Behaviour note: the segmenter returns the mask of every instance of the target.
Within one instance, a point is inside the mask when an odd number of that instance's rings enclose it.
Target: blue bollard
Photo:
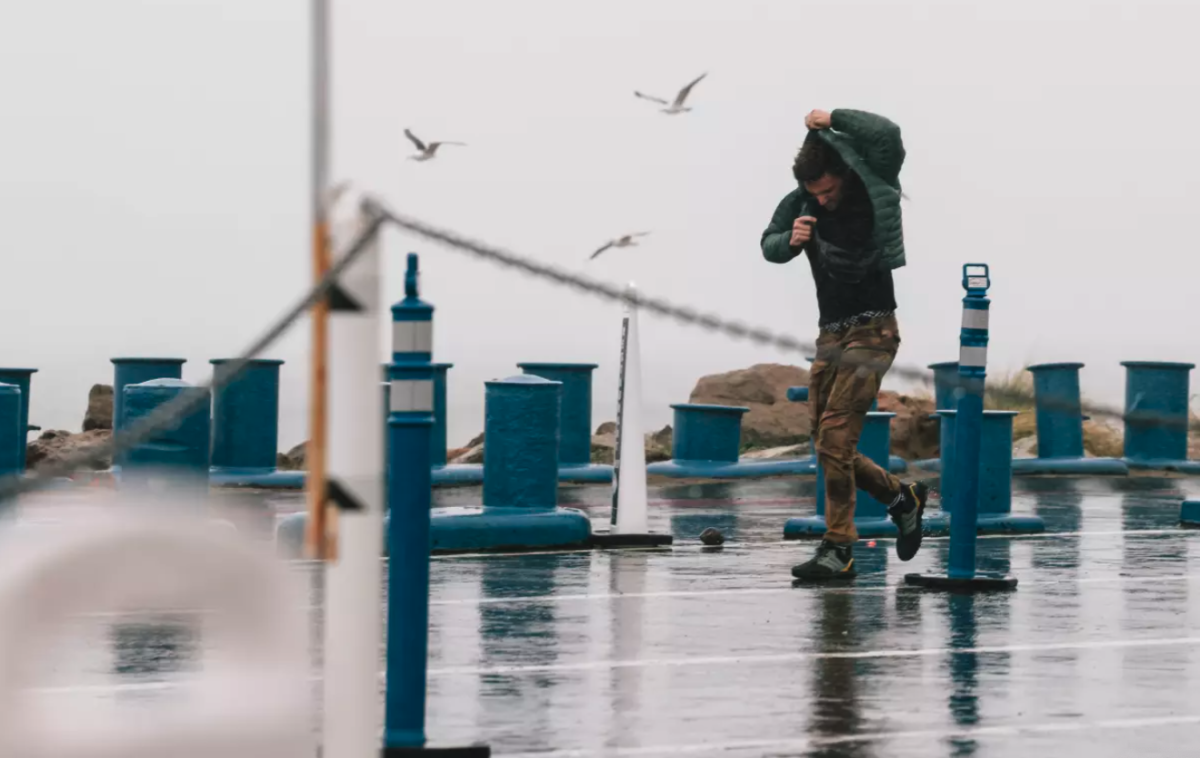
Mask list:
[[[982,452],[983,408],[990,301],[986,294],[991,284],[987,264],[965,264],[963,268],[962,284],[965,290],[960,341],[959,376],[961,393],[958,397],[954,446],[954,495],[949,510],[951,514],[948,576],[913,574],[906,575],[905,583],[926,588],[959,591],[972,591],[1015,588],[1017,581],[1011,577],[977,574],[975,561]]]
[[[26,467],[25,449],[30,428],[29,423],[32,373],[37,373],[39,369],[25,368],[0,368],[0,383],[10,384],[18,388],[20,393],[19,398],[20,407],[19,426],[19,439],[21,451],[20,460],[20,471],[24,471]]]
[[[677,478],[748,478],[778,475],[810,474],[814,471],[811,457],[765,460],[739,460],[742,415],[750,409],[746,407],[684,403],[671,405],[674,412],[674,431],[672,441],[672,459],[647,465],[647,473]]]
[[[447,371],[455,365],[451,363],[432,363],[431,367],[433,371],[434,391],[434,424],[431,439],[431,459],[433,467],[438,468],[447,465]]]
[[[1013,515],[1011,511],[1013,463],[1012,453],[1013,439],[1013,420],[1018,413],[1013,411],[985,410],[982,416],[976,524],[978,534],[997,533],[1039,533],[1045,530],[1044,522],[1040,517]],[[956,448],[956,410],[940,411],[942,422],[944,465],[940,493],[944,509],[951,512],[951,517],[958,501],[953,476],[957,472],[953,453]]]
[[[592,409],[592,375],[597,365],[584,363],[538,363],[526,362],[517,364],[524,374],[537,376],[562,383],[559,442],[559,479],[565,481],[607,483],[612,482],[613,470],[611,465],[591,463]]]
[[[957,361],[947,361],[930,364],[926,367],[933,371],[935,394],[935,410],[955,409],[957,403],[957,395],[959,371],[959,365]]]
[[[213,404],[212,457],[211,481],[214,485],[271,488],[303,488],[305,479],[303,471],[278,471],[276,467],[278,447],[279,387],[281,360],[256,359],[250,361],[239,378],[216,392]],[[215,359],[210,361],[218,372],[230,363],[230,359]]]
[[[1189,402],[1189,375],[1195,364],[1145,361],[1127,361],[1120,364],[1126,367],[1124,458],[1131,469],[1167,470],[1191,474],[1200,473],[1200,461],[1187,461],[1187,433]]]
[[[433,523],[433,546],[436,551],[457,552],[474,550],[579,547],[587,545],[591,535],[590,519],[579,510],[557,507],[559,468],[557,454],[561,384],[533,375],[521,375],[486,383],[485,403],[485,438],[487,446],[484,462],[483,508],[435,508]]]
[[[1038,449],[1036,458],[1014,459],[1012,466],[1015,474],[1088,475],[1128,475],[1129,468],[1123,461],[1110,458],[1085,458],[1083,438],[1083,419],[1079,374],[1083,363],[1047,363],[1027,367],[1033,376],[1035,396]]]
[[[1180,514],[1180,526],[1187,528],[1200,528],[1200,500],[1184,500],[1181,505]]]
[[[21,390],[16,384],[0,383],[0,478],[19,476],[24,469],[25,457],[25,437],[21,423],[23,402]]]
[[[880,502],[861,489],[857,489],[854,516],[855,528],[861,538],[897,537],[897,528],[887,515],[887,504]],[[867,412],[857,446],[858,451],[881,467],[887,465],[890,446],[890,421],[897,414],[884,412]],[[817,513],[816,517],[801,517],[788,519],[784,528],[784,539],[821,538],[825,533],[825,478],[822,470],[818,466],[816,487]],[[949,523],[939,514],[927,513],[924,519],[924,532],[928,534],[944,533]]]
[[[171,427],[128,451],[122,466],[121,487],[146,488],[163,483],[173,488],[183,485],[206,492],[209,480],[211,411],[209,402]],[[154,379],[145,382],[125,385],[122,424],[126,428],[183,393],[194,390],[193,385],[178,379]]]
[[[124,388],[128,385],[141,383],[155,379],[182,379],[182,366],[186,359],[174,358],[159,358],[119,357],[110,359],[114,366],[114,375],[113,388],[114,392],[113,431],[117,434],[122,428],[123,423]],[[122,456],[115,456],[113,462],[113,469],[119,471],[122,464]]]
[[[953,410],[957,402],[957,397],[959,366],[957,361],[936,362],[927,366],[933,373],[933,377],[935,397],[935,411],[929,418],[939,417],[937,411],[946,410]],[[943,426],[939,434],[939,452],[944,453],[937,458],[914,461],[913,465],[931,472],[939,471],[943,473],[943,484],[947,473],[944,465],[945,457],[944,452],[946,444],[944,421],[942,416]]]

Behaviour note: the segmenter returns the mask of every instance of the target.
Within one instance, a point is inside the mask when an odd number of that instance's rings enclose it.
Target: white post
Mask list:
[[[382,615],[381,547],[383,543],[384,461],[383,440],[379,427],[382,414],[379,378],[382,300],[378,235],[342,277],[330,299],[329,390],[330,405],[328,471],[329,501],[339,507],[334,555],[326,563],[324,673],[324,758],[360,758],[380,752],[380,662]]]
[[[648,532],[647,513],[647,482],[642,411],[640,355],[636,305],[627,303],[624,317],[615,455],[614,486],[614,499],[611,522],[613,534],[644,534]],[[627,291],[634,295],[635,287],[631,282]]]

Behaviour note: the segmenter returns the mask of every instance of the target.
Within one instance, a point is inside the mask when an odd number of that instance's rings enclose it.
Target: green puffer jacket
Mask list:
[[[831,128],[817,131],[817,135],[835,148],[848,165],[862,179],[872,203],[875,223],[874,237],[881,250],[880,263],[888,269],[896,269],[905,265],[901,211],[899,173],[906,156],[899,127],[888,119],[868,112],[846,109],[838,109],[831,112]],[[777,207],[769,225],[762,235],[760,244],[765,258],[770,262],[784,263],[797,256],[802,250],[789,245],[793,221],[802,214],[804,206],[815,207],[817,201],[801,186],[784,197]]]

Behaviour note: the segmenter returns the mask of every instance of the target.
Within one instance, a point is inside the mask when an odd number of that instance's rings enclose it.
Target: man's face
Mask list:
[[[822,207],[832,210],[836,210],[842,198],[843,179],[827,173],[818,179],[804,184],[805,190],[815,197]]]

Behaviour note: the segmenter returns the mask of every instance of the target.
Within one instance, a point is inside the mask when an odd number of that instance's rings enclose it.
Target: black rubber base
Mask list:
[[[978,574],[971,578],[952,578],[948,576],[940,575],[906,574],[905,579],[906,584],[924,589],[965,593],[1015,590],[1019,581],[1015,578],[1006,576]]]
[[[406,758],[410,756],[434,756],[444,758],[491,758],[490,746],[484,745],[472,745],[461,747],[384,747],[381,753],[382,758]]]
[[[673,545],[673,536],[668,534],[616,534],[604,532],[602,533],[592,533],[590,543],[594,548],[642,547],[655,547]]]

